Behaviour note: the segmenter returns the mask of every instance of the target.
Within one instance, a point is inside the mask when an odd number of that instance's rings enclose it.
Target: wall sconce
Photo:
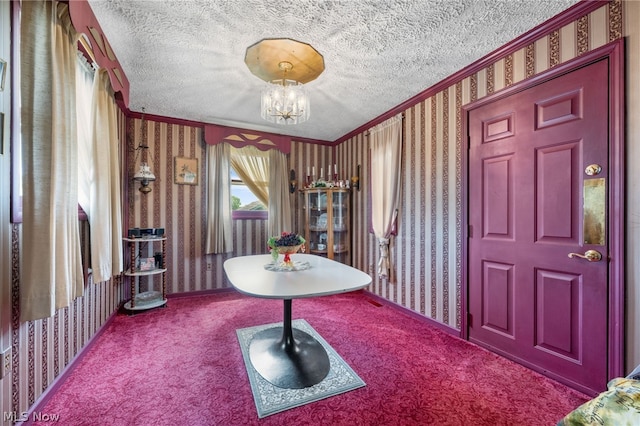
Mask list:
[[[356,175],[352,176],[351,179],[351,187],[357,189],[359,192],[360,188],[360,165],[358,165],[357,168]]]
[[[141,184],[139,191],[146,194],[152,191],[152,189],[149,185],[149,182],[153,181],[156,179],[155,175],[151,172],[150,167],[145,163],[141,163],[140,170],[134,175],[133,180],[135,181],[139,181]]]
[[[290,193],[294,193],[297,187],[297,183],[295,171],[292,169],[290,170],[289,183],[289,189]]]

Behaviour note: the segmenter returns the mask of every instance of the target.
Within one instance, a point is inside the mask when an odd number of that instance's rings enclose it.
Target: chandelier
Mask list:
[[[323,57],[310,45],[290,39],[265,39],[247,48],[245,62],[253,74],[266,81],[266,85],[261,94],[261,117],[270,122],[283,125],[299,124],[309,119],[310,113],[310,103],[304,85],[318,77],[324,70],[324,64]]]
[[[283,78],[274,80],[267,82],[267,86],[263,90],[261,96],[261,117],[266,120],[278,124],[283,124],[288,125],[301,123],[307,120],[310,115],[310,104],[303,84],[296,81],[286,78],[286,73],[291,70],[293,66],[290,62],[284,61],[279,63],[279,68],[283,70]]]

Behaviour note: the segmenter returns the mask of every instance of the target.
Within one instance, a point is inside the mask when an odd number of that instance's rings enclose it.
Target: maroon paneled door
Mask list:
[[[469,339],[497,352],[584,389],[602,391],[607,383],[608,275],[607,219],[608,149],[608,67],[606,59],[528,89],[494,101],[469,111],[468,124],[470,139],[469,164],[469,216],[470,226],[468,274]],[[598,262],[596,251],[603,255]]]

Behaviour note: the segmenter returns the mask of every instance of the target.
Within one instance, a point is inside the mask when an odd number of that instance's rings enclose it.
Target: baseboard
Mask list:
[[[362,292],[379,303],[393,308],[398,310],[413,318],[417,319],[457,337],[462,338],[462,332],[459,330],[446,324],[442,323],[419,313],[395,302],[389,300],[367,290],[362,290]]]
[[[231,287],[226,288],[221,288],[205,290],[176,293],[168,294],[167,296],[167,300],[184,298],[195,297],[206,295],[212,295],[232,293],[236,293],[240,294],[238,291]]]

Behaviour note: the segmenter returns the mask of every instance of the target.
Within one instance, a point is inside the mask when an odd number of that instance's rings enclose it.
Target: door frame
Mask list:
[[[469,137],[468,118],[470,111],[495,101],[528,89],[601,60],[608,60],[609,76],[609,163],[608,236],[608,278],[609,282],[608,299],[607,373],[609,379],[624,376],[625,342],[625,248],[624,227],[625,211],[625,162],[624,147],[625,143],[624,110],[624,39],[621,38],[574,59],[462,107],[463,130],[464,129],[462,156],[462,212],[464,234],[461,242],[463,255],[461,268],[462,272],[460,335],[465,340],[469,340],[468,307],[469,277],[469,180]],[[527,366],[563,383],[563,378],[541,370],[532,364]],[[524,361],[513,358],[518,362]]]

